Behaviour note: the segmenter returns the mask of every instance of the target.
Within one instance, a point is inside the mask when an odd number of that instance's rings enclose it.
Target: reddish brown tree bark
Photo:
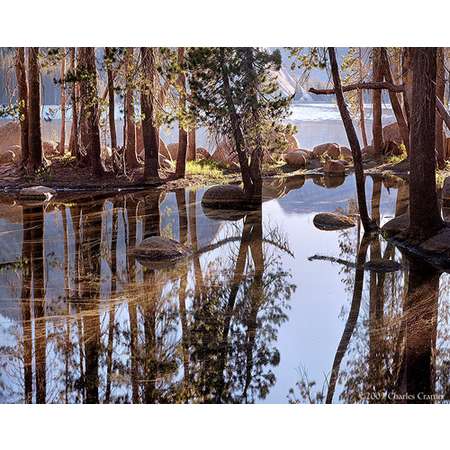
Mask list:
[[[159,150],[159,138],[157,128],[154,123],[154,82],[155,74],[153,48],[141,47],[141,57],[143,69],[143,74],[146,81],[141,89],[141,111],[143,115],[142,124],[142,129],[144,145],[144,153],[145,157],[144,166],[144,179],[154,178],[159,179],[159,172],[158,174],[159,164],[158,156]]]
[[[176,165],[175,178],[185,178],[186,161],[186,157],[188,141],[188,136],[187,132],[183,127],[179,120],[179,138],[177,158]],[[181,111],[184,111],[186,107],[186,82],[185,75],[181,73],[178,79],[179,97],[179,107]],[[184,62],[184,48],[179,46],[178,51],[178,63],[181,67]]]
[[[139,167],[139,163],[136,152],[136,126],[134,116],[134,103],[133,96],[134,94],[132,74],[133,60],[133,48],[127,48],[125,55],[126,85],[124,102],[125,109],[124,113],[125,119],[125,132],[124,136],[125,144],[125,161],[128,168],[133,169]]]
[[[15,66],[18,90],[18,96],[20,115],[21,141],[21,162],[22,168],[26,168],[28,163],[29,157],[28,135],[29,131],[28,106],[28,91],[25,62],[25,49],[21,47],[16,49],[16,62]]]
[[[107,69],[107,78],[108,100],[108,113],[110,133],[111,146],[113,154],[114,154],[117,148],[117,142],[115,122],[115,106],[114,83],[114,78],[112,68],[112,60],[113,56],[112,52],[110,48],[105,48],[106,63]]]
[[[381,98],[382,94],[380,90],[374,90],[372,94],[373,121],[372,125],[373,145],[376,155],[381,156],[383,145],[382,122],[382,115]],[[383,73],[381,61],[381,48],[373,48],[372,55],[372,76],[374,82],[383,82]]]
[[[78,89],[78,84],[74,81],[72,85],[71,101],[72,105],[72,119],[71,132],[69,142],[69,148],[71,155],[79,159],[78,132],[78,97],[77,93]],[[74,74],[76,70],[76,66],[75,62],[76,58],[76,49],[71,47],[70,52],[70,69],[72,74]]]
[[[410,222],[409,233],[411,238],[420,240],[429,237],[442,228],[443,223],[438,205],[436,186],[435,129],[436,85],[436,48],[412,48],[412,55],[413,82],[412,89],[412,100],[410,121],[411,139],[410,162]]]
[[[66,117],[66,104],[65,81],[65,73],[66,59],[65,48],[63,48],[63,56],[61,62],[61,71],[60,75],[61,79],[60,95],[61,117],[60,143],[59,151],[61,155],[64,155],[65,149],[65,135],[66,131],[65,127]]]
[[[407,151],[409,153],[409,130],[408,125],[402,111],[401,105],[396,93],[388,89],[389,97],[391,102],[392,108],[396,118],[398,124],[401,137]],[[381,48],[381,62],[383,69],[383,73],[386,81],[393,84],[394,81],[391,72],[390,65],[387,53],[385,48]]]
[[[95,49],[91,47],[79,48],[80,59],[79,57],[78,72],[81,76],[80,87],[80,92],[81,114],[80,120],[81,124],[81,142],[87,158],[89,165],[95,176],[102,176],[104,173],[101,160],[101,150],[99,124],[99,111],[97,87],[97,76],[95,58]]]
[[[30,171],[36,171],[42,164],[43,160],[41,135],[40,112],[40,71],[38,58],[39,48],[29,48],[28,61],[28,92],[29,96],[28,100],[29,126],[28,142],[29,154],[28,167]]]
[[[446,151],[445,146],[445,142],[443,130],[443,120],[440,114],[436,111],[436,145],[435,143],[436,150],[437,164],[440,169],[443,169],[445,166],[445,155]],[[445,86],[445,76],[444,55],[443,48],[437,48],[436,77],[436,95],[439,100],[444,104]]]
[[[194,126],[188,133],[188,146],[187,157],[187,161],[195,161],[196,159],[196,130]]]

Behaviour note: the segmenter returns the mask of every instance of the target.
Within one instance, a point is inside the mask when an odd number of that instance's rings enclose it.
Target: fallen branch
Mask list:
[[[394,92],[403,92],[405,88],[403,84],[401,85],[396,85],[389,82],[384,81],[382,82],[364,82],[342,86],[343,92],[346,92],[361,89],[373,89],[371,90],[379,89],[377,90],[385,89]],[[330,95],[335,94],[335,89],[320,89],[310,88],[308,92],[319,95]]]

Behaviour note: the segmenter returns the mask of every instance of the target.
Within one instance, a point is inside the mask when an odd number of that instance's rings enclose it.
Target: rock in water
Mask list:
[[[406,213],[393,218],[389,221],[382,227],[382,231],[386,236],[390,237],[402,232],[406,231],[409,227],[409,213]]]
[[[56,194],[56,192],[54,189],[44,186],[34,186],[21,189],[19,194],[20,198],[24,199],[37,200],[48,200]]]
[[[164,267],[170,262],[174,262],[186,257],[191,253],[188,248],[174,240],[157,236],[153,236],[143,240],[142,242],[131,251],[137,258],[143,260],[144,265],[148,266],[152,266],[156,268],[160,267]]]
[[[314,217],[313,222],[316,227],[317,228],[324,231],[332,231],[344,229],[349,228],[355,226],[355,220],[352,218],[341,214],[333,213],[319,213]]]
[[[450,207],[450,176],[448,176],[444,181],[442,192],[442,203],[443,207]]]
[[[327,160],[324,165],[323,168],[325,174],[330,175],[337,175],[341,176],[345,174],[345,166],[341,161],[337,160]]]
[[[320,158],[325,155],[332,159],[338,159],[340,156],[340,148],[338,144],[334,143],[324,143],[326,144],[321,144],[313,148],[312,152],[315,158]]]
[[[399,143],[399,144],[402,143],[401,132],[400,134],[400,129],[397,122],[394,122],[383,127],[382,134],[383,132],[383,140],[384,142],[391,141]]]
[[[343,146],[341,146],[340,149],[340,158],[346,161],[352,161],[353,159],[352,151],[347,147]]]
[[[380,273],[386,273],[393,272],[397,271],[401,269],[401,264],[395,261],[386,259],[374,259],[367,262],[364,266],[366,270],[372,271]]]
[[[203,207],[211,208],[238,210],[242,210],[245,199],[244,191],[238,185],[219,185],[209,188],[204,194],[201,203]]]
[[[283,155],[283,158],[287,165],[294,168],[299,169],[305,168],[307,160],[307,156],[301,151],[292,151],[294,152],[287,153]]]

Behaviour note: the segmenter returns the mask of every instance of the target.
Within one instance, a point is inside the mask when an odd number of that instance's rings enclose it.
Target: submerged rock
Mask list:
[[[144,261],[144,265],[157,267],[160,266],[165,266],[167,263],[176,261],[186,257],[190,254],[189,249],[180,243],[174,240],[157,236],[153,236],[143,240],[142,242],[131,251],[136,257]]]
[[[401,264],[395,261],[386,259],[374,259],[367,262],[364,266],[366,270],[368,270],[380,273],[386,273],[398,271],[402,268]]]
[[[238,210],[242,210],[245,199],[245,195],[243,189],[236,185],[218,185],[210,188],[204,193],[201,203],[203,207],[212,208]]]
[[[351,217],[342,214],[332,213],[319,213],[314,217],[313,222],[316,227],[317,228],[324,231],[332,231],[344,229],[349,228],[355,226],[355,219]]]
[[[19,194],[20,198],[24,199],[39,200],[48,200],[57,193],[54,189],[44,186],[31,186],[33,187],[22,188]]]

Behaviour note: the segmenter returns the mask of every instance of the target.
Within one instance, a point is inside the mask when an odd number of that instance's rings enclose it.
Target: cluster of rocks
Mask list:
[[[345,174],[346,167],[352,162],[352,155],[351,150],[346,147],[333,143],[326,143],[316,146],[311,150],[298,148],[287,152],[283,155],[283,159],[289,167],[296,169],[317,169],[321,168],[325,175],[337,175],[341,176]]]
[[[344,175],[346,167],[351,165],[353,159],[351,150],[347,147],[338,145],[337,143],[326,143],[316,146],[311,150],[298,147],[294,149],[288,149],[282,157],[288,166],[294,169],[318,169],[326,175]],[[383,127],[383,133],[384,145],[382,151],[382,156],[399,156],[403,154],[404,150],[398,124],[393,123]],[[379,156],[372,143],[372,144],[361,149],[361,155],[366,168],[372,167],[371,164],[378,165],[376,161]]]
[[[20,143],[20,123],[11,121],[0,126],[0,165],[5,164],[11,164],[20,161],[22,153]],[[43,152],[46,157],[60,153],[59,144],[53,141],[43,141],[42,144]]]

